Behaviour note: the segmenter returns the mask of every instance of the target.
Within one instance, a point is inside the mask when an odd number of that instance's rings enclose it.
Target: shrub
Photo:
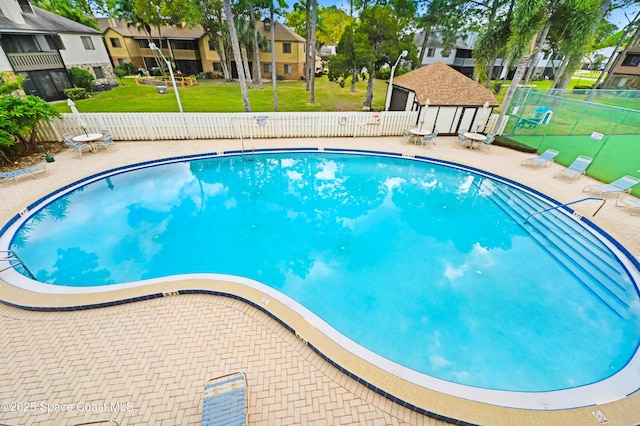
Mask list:
[[[134,64],[130,62],[124,62],[116,67],[114,71],[115,71],[117,75],[120,75],[119,71],[125,73],[122,75],[134,75],[138,72],[138,67]]]
[[[79,88],[83,88],[90,92],[93,82],[95,79],[94,75],[90,72],[81,68],[75,67],[70,68],[70,74],[72,82],[75,86]]]
[[[89,97],[86,89],[84,88],[72,88],[70,89],[66,89],[65,88],[64,93],[69,99],[74,100],[85,99]]]

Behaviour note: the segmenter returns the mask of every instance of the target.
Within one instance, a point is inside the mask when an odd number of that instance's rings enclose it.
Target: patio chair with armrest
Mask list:
[[[539,156],[523,160],[520,164],[524,166],[526,165],[530,165],[534,167],[545,166],[545,167],[551,164],[553,160],[559,153],[557,150],[552,149],[548,149],[541,154]]]
[[[65,142],[69,150],[78,152],[80,157],[81,157],[83,152],[88,151],[92,151],[92,147],[90,145],[83,143],[77,143],[75,142],[71,139],[66,139],[65,137]]]
[[[478,149],[483,149],[488,151],[492,143],[494,142],[495,138],[495,134],[489,132],[486,136],[486,140],[484,141],[480,141],[478,145]]]
[[[460,132],[462,133],[458,133],[458,136],[456,141],[461,147],[470,148],[471,146],[471,141],[464,137],[464,132]]]
[[[584,174],[585,174],[586,170],[593,160],[591,157],[584,156],[580,155],[566,168],[559,171],[554,174],[554,178],[560,176],[564,176],[569,178],[573,180],[578,178]]]
[[[95,144],[96,151],[99,148],[105,148],[105,150],[108,150],[110,145],[113,144],[113,139],[111,135],[107,133],[108,134],[104,134],[103,140]]]
[[[620,178],[615,181],[608,184],[596,184],[588,185],[583,188],[583,192],[593,191],[602,194],[610,194],[614,193],[618,195],[618,196],[622,193],[630,193],[632,187],[639,183],[640,183],[640,179],[629,175],[627,175]]]

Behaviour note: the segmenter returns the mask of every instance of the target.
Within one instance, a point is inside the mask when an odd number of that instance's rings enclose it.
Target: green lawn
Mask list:
[[[350,82],[342,89],[338,84],[329,82],[327,76],[316,78],[315,89],[315,105],[309,103],[309,93],[305,89],[305,81],[279,81],[277,87],[279,111],[286,112],[313,111],[361,111],[366,93],[366,82],[358,81],[355,92],[350,92]],[[116,87],[109,91],[98,92],[90,99],[75,101],[79,112],[178,112],[177,102],[171,85],[168,89],[168,94],[157,94],[156,88],[146,85],[136,85],[132,79],[125,79],[125,85]],[[200,80],[198,86],[178,88],[184,112],[244,112],[243,108],[240,87],[236,82],[227,83],[221,80]],[[252,88],[249,92],[252,111],[261,112],[270,112],[274,110],[272,86],[270,81],[265,83],[264,89]],[[387,87],[386,81],[375,79],[374,85],[373,110],[383,110]],[[54,104],[61,113],[71,112],[65,101]]]

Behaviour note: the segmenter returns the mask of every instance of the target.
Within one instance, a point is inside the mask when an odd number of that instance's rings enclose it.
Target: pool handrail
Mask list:
[[[0,250],[0,262],[8,262],[10,265],[0,270],[2,272],[9,269],[14,268],[18,265],[22,267],[29,276],[31,278],[35,280],[36,278],[34,274],[30,271],[24,263],[13,250]]]
[[[526,219],[524,223],[527,223],[532,216],[563,207],[581,202],[591,200],[599,200],[603,202],[601,204],[592,215],[594,218],[597,214],[606,203],[606,199],[602,198],[593,197],[589,197],[585,198],[566,203],[557,205],[549,208],[531,213]]]

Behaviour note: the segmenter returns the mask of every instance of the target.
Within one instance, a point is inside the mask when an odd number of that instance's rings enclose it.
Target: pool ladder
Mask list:
[[[527,223],[532,216],[543,213],[573,204],[579,203],[584,201],[593,200],[599,200],[603,202],[601,204],[592,215],[594,218],[604,205],[606,202],[606,200],[602,198],[587,197],[589,198],[585,198],[578,200],[558,205],[542,210],[531,213],[526,219],[524,223]]]
[[[10,265],[4,267],[4,268],[0,269],[0,272],[2,272],[9,269],[14,268],[19,265],[27,274],[31,278],[35,280],[36,278],[34,274],[30,271],[24,263],[17,255],[14,251],[10,250],[0,250],[0,265],[2,262],[6,262]]]
[[[246,139],[241,136],[240,137],[241,147],[243,160],[246,161],[253,161],[254,159],[254,155],[255,147],[254,143],[253,138],[251,135],[249,138],[250,144],[251,146],[247,148],[245,145],[245,140]]]

